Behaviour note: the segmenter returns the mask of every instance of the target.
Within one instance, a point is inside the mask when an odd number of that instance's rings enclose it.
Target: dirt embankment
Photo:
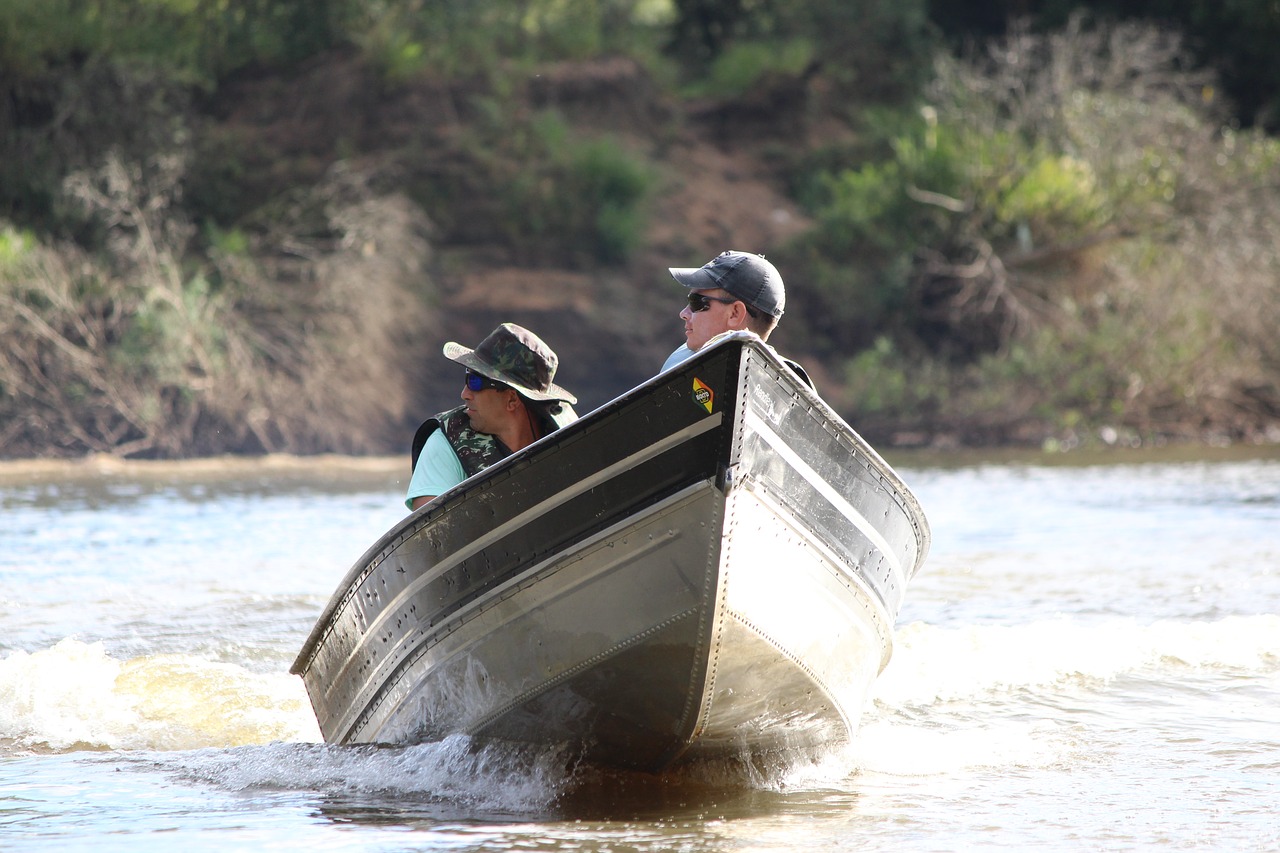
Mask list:
[[[453,403],[458,379],[439,351],[447,339],[473,345],[500,321],[517,321],[542,335],[562,357],[558,380],[579,395],[581,411],[605,402],[655,372],[669,351],[682,342],[681,292],[666,273],[666,267],[699,265],[728,247],[768,253],[807,226],[804,215],[786,196],[767,151],[778,144],[778,121],[785,123],[791,144],[799,144],[807,127],[787,110],[770,115],[761,103],[730,111],[674,102],[661,94],[635,62],[619,58],[545,68],[504,100],[504,107],[529,113],[554,109],[580,137],[606,135],[652,166],[656,179],[645,201],[649,227],[627,264],[583,270],[527,262],[497,239],[491,226],[496,204],[476,170],[472,128],[481,120],[476,105],[493,95],[479,84],[420,82],[386,88],[353,57],[331,57],[288,80],[250,76],[227,85],[209,109],[211,132],[234,145],[245,177],[242,204],[250,208],[284,186],[317,182],[340,161],[367,174],[371,185],[392,192],[420,190],[433,182],[474,191],[453,193],[445,207],[425,210],[434,224],[420,291],[430,308],[430,317],[402,358],[415,365],[406,409],[426,415]],[[785,321],[774,343],[787,347]]]
[[[855,140],[853,130],[825,108],[821,80],[808,76],[770,84],[739,98],[698,104],[662,92],[636,63],[620,58],[546,67],[501,92],[485,81],[387,83],[351,54],[335,54],[286,75],[251,73],[226,83],[195,110],[186,199],[251,238],[239,289],[231,320],[255,335],[243,353],[269,352],[271,364],[232,369],[219,407],[203,382],[167,389],[190,410],[185,432],[164,446],[152,440],[141,452],[161,456],[243,453],[400,453],[421,419],[456,403],[459,371],[440,354],[446,340],[473,345],[501,321],[518,322],[540,333],[561,355],[558,382],[578,394],[580,412],[599,406],[652,375],[682,338],[682,291],[665,272],[669,266],[695,266],[728,248],[778,255],[811,224],[786,192],[786,170],[801,153]],[[559,117],[573,142],[605,138],[649,170],[643,232],[624,262],[602,263],[543,248],[526,233],[513,238],[513,186],[537,176],[543,197],[572,203],[573,193],[545,176],[546,152],[509,143],[505,136],[529,132],[550,112]],[[1037,445],[1054,436],[1052,418],[1039,412],[1040,390],[1027,386],[1007,392],[1004,409],[956,407],[946,418],[926,412],[841,413],[877,446]],[[806,348],[805,280],[781,264],[790,292],[789,313],[770,342],[804,364],[833,405],[858,405],[837,374]],[[1225,434],[1234,442],[1262,432],[1275,418],[1228,400],[1232,408],[1204,423],[1184,405],[1159,430],[1182,441]],[[40,444],[71,432],[33,421],[18,456],[43,454]],[[111,432],[96,443],[62,441],[50,454],[110,450]],[[1277,411],[1269,385],[1259,386],[1258,405]],[[123,436],[130,425],[104,417]]]

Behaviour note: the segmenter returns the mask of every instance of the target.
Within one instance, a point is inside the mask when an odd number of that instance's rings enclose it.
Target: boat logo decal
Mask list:
[[[695,403],[706,409],[707,413],[712,413],[714,401],[714,393],[711,388],[699,379],[694,376],[693,383],[692,399]]]

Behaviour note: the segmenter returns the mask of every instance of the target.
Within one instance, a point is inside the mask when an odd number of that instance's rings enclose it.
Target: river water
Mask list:
[[[1103,458],[911,458],[892,460],[925,507],[933,529],[933,548],[899,618],[895,656],[877,683],[855,743],[815,764],[744,775],[713,767],[673,779],[566,769],[561,756],[471,746],[462,738],[407,749],[324,746],[303,689],[287,668],[338,581],[370,543],[402,516],[402,460],[217,461],[168,464],[0,465],[0,850],[744,851],[843,850],[1279,850],[1280,839],[1280,450],[1243,452],[1207,451],[1191,459],[1119,453]]]

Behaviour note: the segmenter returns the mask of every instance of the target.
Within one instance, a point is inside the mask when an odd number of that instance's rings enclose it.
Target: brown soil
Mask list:
[[[681,339],[680,292],[665,271],[668,266],[697,266],[727,248],[770,253],[808,225],[802,212],[788,198],[766,152],[780,144],[770,122],[741,119],[762,104],[740,104],[740,111],[718,105],[676,103],[664,98],[635,62],[614,57],[593,62],[550,66],[530,77],[515,98],[521,110],[555,109],[582,135],[605,133],[643,155],[661,174],[658,190],[649,200],[651,225],[642,245],[625,267],[588,271],[540,268],[516,261],[502,246],[484,242],[490,200],[482,194],[451,201],[448,216],[458,224],[433,235],[427,295],[435,318],[422,329],[419,349],[405,356],[419,365],[408,409],[428,414],[452,403],[457,379],[439,354],[445,340],[474,344],[499,322],[514,321],[535,330],[556,349],[562,361],[558,380],[578,394],[582,411],[604,402],[651,375]],[[478,90],[470,85],[423,80],[387,91],[354,56],[332,56],[289,80],[250,77],[225,87],[212,111],[219,135],[235,141],[264,196],[275,187],[317,182],[346,149],[358,149],[362,169],[382,174],[382,183],[392,192],[404,174],[468,168],[464,140]],[[797,144],[807,127],[790,114],[781,116]]]
[[[339,162],[371,176],[370,185],[390,195],[446,177],[455,191],[435,214],[440,217],[421,262],[419,294],[430,310],[417,337],[398,353],[409,373],[390,371],[381,395],[401,398],[389,409],[412,413],[389,433],[410,435],[419,418],[453,405],[458,392],[457,371],[440,354],[446,340],[474,345],[499,322],[515,321],[539,333],[561,356],[558,381],[580,397],[579,412],[594,408],[648,378],[681,340],[681,292],[665,271],[670,266],[697,266],[727,248],[773,254],[810,224],[785,191],[779,154],[851,138],[852,131],[822,104],[821,80],[811,76],[773,83],[734,101],[690,103],[666,97],[635,62],[621,58],[545,67],[500,102],[525,118],[547,108],[558,111],[579,135],[607,134],[643,157],[660,175],[644,240],[624,266],[561,269],[517,256],[493,225],[497,201],[479,177],[473,133],[488,120],[479,105],[497,100],[484,83],[424,80],[388,87],[351,55],[328,56],[290,78],[250,77],[223,88],[209,112],[213,134],[238,152],[246,175],[240,183],[262,203],[291,187],[317,184]],[[1047,425],[1039,418],[983,423],[981,417],[909,431],[898,425],[858,421],[867,438],[900,445],[1040,443]],[[806,353],[798,321],[783,321],[771,343],[805,363],[821,388],[837,388],[819,360]],[[1250,435],[1249,429],[1231,427],[1232,436]],[[804,283],[791,279],[792,296]],[[372,243],[396,246],[391,238]]]

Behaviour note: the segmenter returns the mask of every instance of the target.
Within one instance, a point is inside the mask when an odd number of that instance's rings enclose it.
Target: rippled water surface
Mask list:
[[[933,529],[933,548],[900,613],[894,658],[878,682],[855,744],[815,765],[785,768],[705,767],[677,779],[567,769],[563,755],[473,747],[461,737],[408,749],[324,746],[300,681],[287,670],[316,617],[351,563],[403,514],[401,461],[279,460],[116,466],[0,465],[0,850],[441,850],[706,851],[1046,849],[1280,850],[1280,452],[1181,459],[1115,454],[1098,463],[917,457],[891,460],[925,507]]]

